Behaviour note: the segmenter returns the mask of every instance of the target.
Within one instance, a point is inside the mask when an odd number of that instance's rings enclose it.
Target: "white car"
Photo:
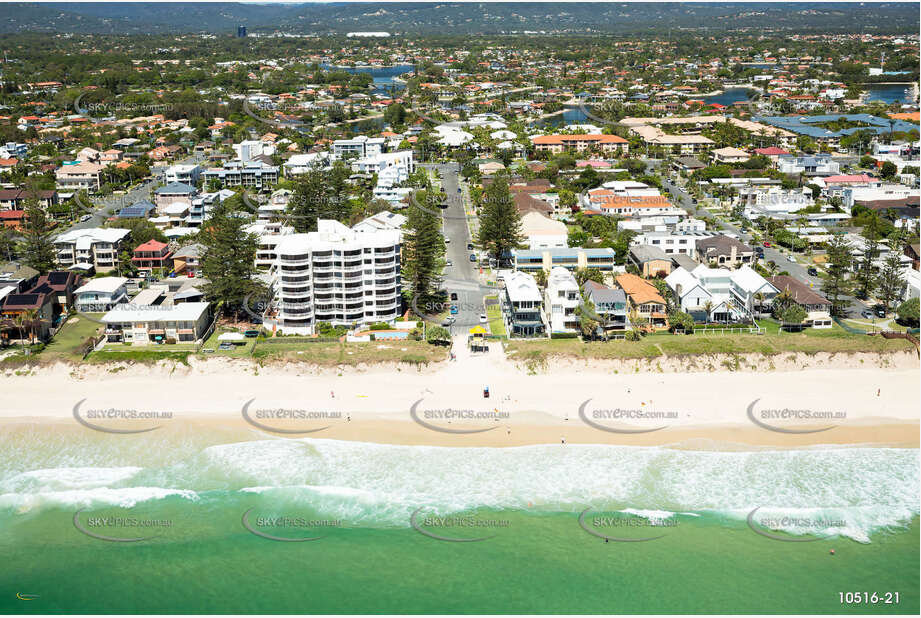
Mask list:
[[[479,321],[484,324],[488,322],[488,319],[486,314],[480,314],[479,317]]]
[[[447,244],[449,244],[451,241],[449,237],[444,237],[444,242]]]
[[[91,216],[93,215],[87,214],[80,217],[80,222],[84,222],[89,220],[93,217]]]

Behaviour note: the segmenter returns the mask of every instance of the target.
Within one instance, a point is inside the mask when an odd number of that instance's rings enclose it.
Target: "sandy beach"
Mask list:
[[[292,437],[304,436],[378,443],[501,447],[533,444],[582,443],[633,445],[682,445],[690,448],[731,449],[735,446],[796,447],[815,444],[870,444],[880,446],[918,447],[919,443],[919,378],[917,357],[907,353],[880,360],[872,355],[850,355],[835,359],[814,359],[811,367],[798,371],[795,358],[776,359],[773,372],[751,363],[746,371],[712,370],[719,358],[696,363],[707,370],[681,370],[680,366],[639,367],[635,362],[610,363],[561,360],[534,374],[497,353],[475,358],[460,353],[458,360],[424,368],[405,366],[321,369],[303,362],[261,366],[245,361],[224,360],[192,361],[190,365],[45,367],[28,374],[3,376],[2,424],[35,421],[75,424],[75,405],[81,419],[98,410],[166,413],[167,420],[104,418],[94,425],[113,428],[149,428],[167,423],[219,426]],[[248,404],[249,422],[243,419],[243,408]]]

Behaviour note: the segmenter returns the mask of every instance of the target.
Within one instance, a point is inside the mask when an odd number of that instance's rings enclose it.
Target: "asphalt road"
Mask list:
[[[794,278],[811,285],[814,290],[821,294],[823,281],[820,277],[809,275],[806,267],[794,261],[776,247],[765,247],[761,246],[764,252],[762,262],[773,261],[778,267],[778,271],[787,271]],[[687,192],[669,179],[664,179],[664,187],[671,192],[672,199],[694,216],[701,217],[711,215],[704,208],[698,209]],[[752,240],[752,236],[733,225],[724,221],[717,219],[717,224],[721,230],[736,234],[742,242],[754,246],[760,244]],[[847,302],[849,306],[844,310],[848,316],[858,317],[862,311],[868,308],[867,304],[852,296],[841,296],[840,300]]]
[[[120,195],[110,195],[100,199],[91,199],[97,207],[92,213],[91,218],[86,221],[79,221],[70,227],[66,231],[85,229],[102,226],[109,216],[109,210],[113,208],[117,210],[143,200],[151,200],[151,188],[159,180],[155,177],[151,177],[131,189],[127,193]],[[194,154],[173,164],[180,164],[199,163],[204,159],[198,154]]]
[[[444,288],[449,294],[457,293],[457,301],[451,301],[458,309],[454,324],[451,329],[452,334],[460,334],[480,322],[479,316],[485,312],[484,297],[493,290],[480,284],[478,264],[470,261],[469,257],[474,251],[467,249],[468,243],[472,243],[466,218],[466,194],[460,192],[459,165],[455,163],[426,165],[425,167],[437,170],[441,178],[442,185],[448,197],[448,207],[441,212],[444,237],[451,240],[446,245],[446,259],[451,261],[451,266],[447,266],[444,273]]]

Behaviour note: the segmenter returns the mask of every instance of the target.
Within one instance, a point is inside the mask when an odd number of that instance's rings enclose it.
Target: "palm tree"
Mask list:
[[[30,345],[34,345],[35,341],[35,332],[36,322],[40,323],[42,320],[39,311],[34,308],[23,311],[24,318],[28,325],[30,341]]]
[[[763,306],[765,298],[765,294],[762,292],[758,292],[754,294],[754,298],[757,302],[758,311],[759,315],[763,313]]]
[[[706,323],[710,323],[711,313],[713,309],[713,301],[708,300],[703,304],[703,308],[706,313]]]
[[[766,267],[772,277],[778,272],[779,266],[772,259],[766,262]]]

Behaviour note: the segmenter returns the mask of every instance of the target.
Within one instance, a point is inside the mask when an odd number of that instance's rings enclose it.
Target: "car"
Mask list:
[[[441,324],[441,326],[446,327],[448,327],[455,323],[456,319],[456,318],[452,316],[448,316]]]
[[[480,313],[479,318],[480,323],[484,323],[484,324],[488,322],[488,319],[486,314],[481,314]]]
[[[453,266],[453,264],[452,260],[448,259],[445,264],[447,268]]]
[[[770,242],[766,241],[763,242],[763,247],[769,248],[772,246]]]
[[[234,348],[233,344],[228,342],[223,342],[219,344],[218,349],[224,351],[233,350]]]
[[[467,249],[468,251],[472,251],[474,250],[474,246],[472,243],[468,243],[467,245]]]
[[[447,244],[449,244],[451,241],[449,237],[444,237],[444,242]]]
[[[462,191],[463,190],[459,187],[458,186],[457,193],[461,193]]]
[[[450,309],[450,313],[451,315],[455,315],[458,314],[458,307],[455,305],[451,305]]]
[[[818,272],[816,268],[812,267],[807,268],[807,273],[811,276],[818,276]]]
[[[84,222],[89,221],[92,217],[92,215],[88,214],[81,216],[79,220],[80,222]]]
[[[469,261],[472,262],[476,262],[477,260],[476,254],[472,253],[469,256]]]
[[[875,309],[875,313],[877,317],[884,318],[886,317],[886,310],[885,308],[881,306],[877,306]]]
[[[869,319],[873,317],[873,313],[871,311],[867,310],[863,310],[860,315],[864,318]]]
[[[458,295],[456,292],[452,292],[450,295],[450,300],[453,301],[457,301],[458,299]]]

